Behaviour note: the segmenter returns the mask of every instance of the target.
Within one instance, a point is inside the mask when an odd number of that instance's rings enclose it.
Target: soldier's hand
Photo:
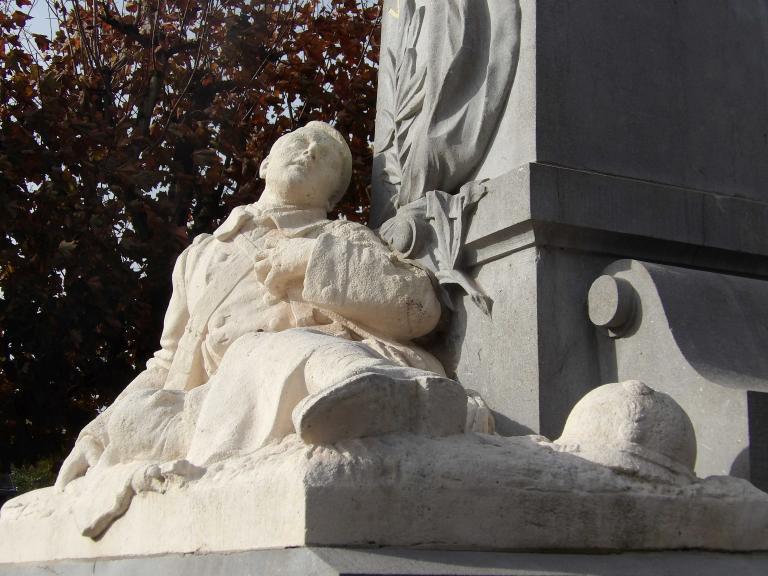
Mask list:
[[[272,268],[271,251],[265,251],[260,255],[260,259],[254,263],[254,267],[257,279],[264,285],[268,276]]]
[[[270,293],[276,296],[284,296],[289,285],[298,281],[303,281],[310,258],[316,242],[314,239],[298,238],[285,239],[273,248],[265,250],[264,258],[255,264],[257,278],[262,282]]]

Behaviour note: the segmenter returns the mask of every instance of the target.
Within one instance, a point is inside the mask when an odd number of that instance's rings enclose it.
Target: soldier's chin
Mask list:
[[[306,204],[308,200],[314,200],[317,195],[317,187],[313,181],[304,174],[294,174],[296,175],[282,177],[278,182],[275,182],[274,191],[277,192],[282,201],[288,204]]]
[[[287,169],[277,178],[272,181],[281,189],[288,191],[295,188],[304,189],[310,178],[304,168],[294,167],[292,166]]]

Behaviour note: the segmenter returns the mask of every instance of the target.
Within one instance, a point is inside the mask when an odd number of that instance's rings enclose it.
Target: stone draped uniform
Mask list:
[[[160,350],[108,410],[85,428],[80,437],[90,435],[107,448],[98,464],[108,465],[134,461],[165,461],[184,458],[201,465],[254,450],[293,431],[290,412],[303,397],[366,370],[398,370],[402,366],[442,373],[440,362],[408,342],[433,330],[441,313],[428,273],[394,256],[368,228],[353,222],[327,220],[323,211],[266,208],[256,204],[237,208],[214,234],[200,236],[179,256],[173,272],[173,293],[165,318]],[[296,239],[315,240],[304,278],[287,285],[283,297],[272,295],[257,277],[254,267],[268,252]]]
[[[405,343],[432,330],[439,318],[440,309],[427,274],[410,264],[397,260],[368,227],[346,221],[328,221],[321,210],[262,209],[257,205],[237,208],[213,236],[200,236],[178,259],[173,275],[173,294],[166,317],[161,347],[147,367],[170,370],[165,382],[165,388],[191,389],[206,381],[216,370],[229,346],[242,335],[251,332],[278,332],[292,328],[307,327],[351,339],[365,339],[381,353],[400,363],[435,370],[435,361]],[[317,239],[303,282],[289,288],[287,298],[274,298],[254,275],[246,273],[216,307],[204,327],[199,348],[179,348],[179,337],[190,325],[190,315],[206,297],[211,285],[220,282],[222,276],[233,269],[233,259],[255,259],[264,254],[264,241],[271,239],[279,245],[282,238]],[[196,356],[191,374],[183,373],[181,357],[192,354]]]

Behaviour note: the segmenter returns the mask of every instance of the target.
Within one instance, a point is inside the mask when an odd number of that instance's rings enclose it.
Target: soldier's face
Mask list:
[[[273,146],[263,168],[267,189],[282,202],[300,207],[327,208],[331,198],[339,186],[343,167],[343,159],[338,145],[331,137],[314,130],[303,128],[286,135],[277,140]]]

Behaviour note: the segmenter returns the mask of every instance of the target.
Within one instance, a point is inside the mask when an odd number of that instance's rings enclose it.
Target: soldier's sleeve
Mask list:
[[[371,328],[374,332],[404,341],[424,335],[433,330],[439,320],[441,309],[431,281],[426,271],[399,259],[366,227],[351,223],[337,224],[319,236],[311,255],[304,282],[303,297],[305,301],[337,313],[348,319]]]
[[[187,262],[192,245],[182,252],[176,261],[172,275],[172,295],[164,319],[163,329],[160,340],[160,348],[147,363],[146,377],[151,379],[153,384],[159,379],[159,384],[152,387],[162,387],[185,329],[190,317],[188,307],[185,278]]]

